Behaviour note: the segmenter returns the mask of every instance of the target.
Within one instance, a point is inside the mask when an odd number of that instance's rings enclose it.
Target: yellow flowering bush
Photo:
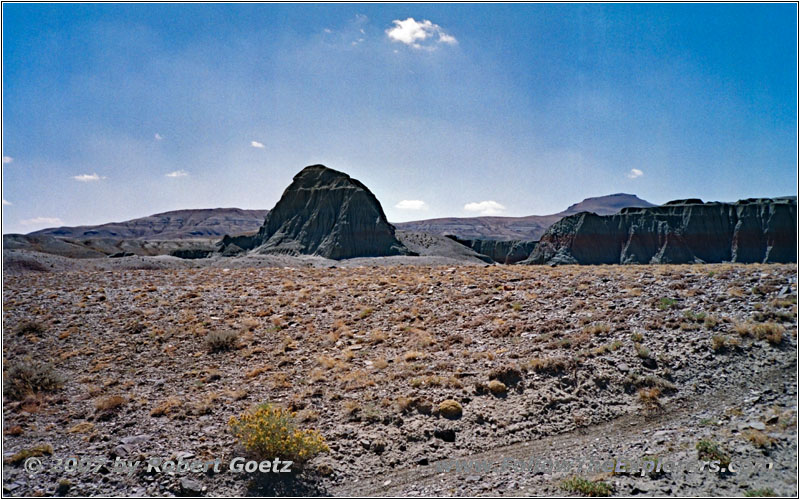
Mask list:
[[[249,452],[254,454],[260,459],[279,458],[301,463],[310,459],[319,453],[330,451],[322,435],[317,430],[305,430],[297,429],[294,422],[295,413],[273,405],[265,403],[251,409],[236,417],[231,417],[229,424],[233,434],[245,448]]]

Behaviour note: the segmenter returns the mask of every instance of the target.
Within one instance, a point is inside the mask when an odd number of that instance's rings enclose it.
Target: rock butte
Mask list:
[[[365,185],[344,173],[319,165],[312,165],[305,168],[296,175],[276,205],[268,214],[258,233],[252,236],[224,238],[221,243],[222,254],[236,253],[240,249],[265,254],[273,253],[293,255],[307,254],[333,259],[344,259],[358,257],[376,257],[412,254],[396,237],[394,225],[389,224],[378,200]]]

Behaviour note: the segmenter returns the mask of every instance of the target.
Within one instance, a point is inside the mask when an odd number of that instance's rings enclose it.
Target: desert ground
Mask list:
[[[6,273],[3,284],[4,431],[4,495],[237,495],[260,494],[331,495],[679,495],[797,495],[797,273],[795,265],[523,266],[390,265],[379,266],[110,269]],[[228,461],[244,452],[229,428],[229,419],[264,401],[295,411],[298,427],[318,430],[330,447],[289,476],[223,472],[121,475],[106,467],[87,473],[49,470],[30,475],[23,467],[24,458],[37,455],[46,464],[71,456],[134,460],[162,457]],[[721,457],[737,467],[737,473],[681,470],[644,475],[625,472],[583,474],[502,469],[442,471],[443,460],[464,459],[494,462],[532,456],[556,459],[638,459],[656,456],[695,464]],[[9,392],[9,370],[30,367],[51,371],[64,382],[49,390]]]

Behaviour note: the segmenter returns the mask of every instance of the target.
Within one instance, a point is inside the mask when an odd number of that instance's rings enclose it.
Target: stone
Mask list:
[[[438,438],[445,442],[455,442],[456,436],[456,431],[452,429],[435,429],[434,432],[434,437]]]
[[[203,488],[202,484],[198,481],[189,477],[185,477],[180,480],[180,491],[182,496],[199,496],[203,492]]]

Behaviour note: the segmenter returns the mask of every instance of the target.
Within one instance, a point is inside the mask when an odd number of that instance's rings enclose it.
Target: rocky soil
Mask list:
[[[633,459],[656,456],[698,464],[698,442],[712,443],[740,469],[754,463],[756,468],[738,473],[674,471],[645,477],[628,473],[577,474],[590,481],[603,481],[615,495],[742,495],[766,488],[779,495],[797,496],[797,277],[795,265],[575,266],[372,266],[351,262],[352,267],[316,267],[313,258],[306,267],[208,267],[173,269],[118,269],[4,274],[3,288],[3,366],[49,360],[66,380],[62,389],[3,401],[3,486],[5,495],[244,495],[248,494],[423,495],[580,495],[562,488],[572,473],[492,470],[442,472],[436,465],[454,459],[501,461],[506,457]],[[279,480],[235,472],[121,475],[105,468],[95,474],[46,470],[33,476],[11,461],[15,454],[45,444],[54,450],[40,458],[45,464],[74,455],[135,460],[164,457],[230,460],[242,453],[228,429],[228,418],[266,400],[295,410],[300,427],[319,429],[332,449],[309,462],[303,473]],[[211,354],[204,340],[210,332],[238,331],[235,349]],[[457,401],[462,415],[446,418],[440,402]]]

